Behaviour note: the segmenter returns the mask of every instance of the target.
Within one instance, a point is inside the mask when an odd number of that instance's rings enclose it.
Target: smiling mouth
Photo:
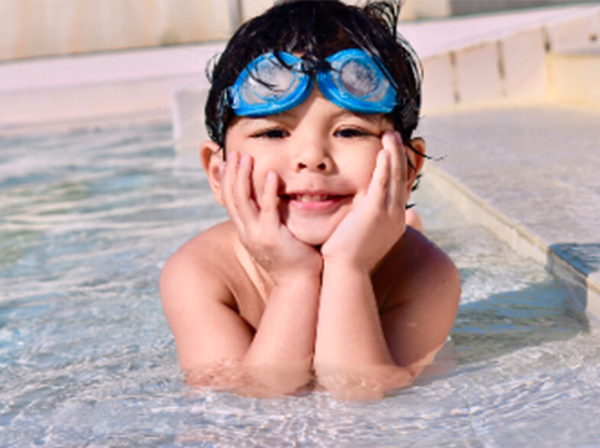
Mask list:
[[[351,200],[352,195],[346,194],[314,193],[305,193],[300,192],[294,193],[284,194],[280,196],[282,202],[294,209],[304,212],[317,213],[330,213],[347,203]]]
[[[285,201],[291,201],[305,203],[336,201],[340,200],[346,197],[346,195],[322,194],[315,194],[294,193],[290,194],[285,194],[280,197]]]

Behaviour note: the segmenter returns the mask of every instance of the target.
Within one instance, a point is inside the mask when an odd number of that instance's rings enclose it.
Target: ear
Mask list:
[[[422,168],[425,160],[426,150],[426,142],[421,138],[412,138],[410,144],[417,152],[414,151],[407,146],[406,149],[407,155],[412,165],[407,167],[407,192],[409,195],[416,180],[418,175]]]
[[[213,194],[216,200],[220,205],[224,206],[222,195],[221,184],[220,165],[223,161],[223,149],[216,143],[212,141],[204,141],[200,147],[200,157],[201,163],[206,173],[206,176]]]

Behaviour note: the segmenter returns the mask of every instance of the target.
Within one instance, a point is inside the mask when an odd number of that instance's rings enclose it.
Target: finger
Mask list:
[[[235,203],[240,219],[247,224],[257,219],[258,213],[258,207],[252,195],[252,174],[253,160],[248,154],[243,154],[240,159],[237,168],[236,176],[234,184],[234,195]]]
[[[234,183],[236,175],[237,166],[239,161],[239,154],[233,150],[228,157],[222,172],[221,182],[222,196],[225,206],[230,217],[236,226],[240,225],[238,213],[236,209],[234,195]]]
[[[270,226],[276,226],[278,227],[281,221],[278,208],[279,204],[278,189],[279,180],[275,172],[270,171],[267,176],[263,192],[260,203],[261,209],[261,215],[265,220],[266,224]]]
[[[406,173],[406,152],[400,136],[397,132],[385,134],[383,140],[384,148],[387,148],[390,152],[391,175],[388,200],[388,206],[404,208],[406,201],[405,195]]]
[[[407,175],[408,165],[409,161],[408,160],[407,147],[403,143],[401,135],[397,132],[395,132],[395,139],[398,147],[399,177],[402,189],[404,189],[408,177]]]
[[[390,153],[388,149],[384,148],[377,154],[376,166],[370,183],[368,188],[367,195],[371,197],[374,202],[380,205],[385,205],[386,200],[388,193],[390,178]]]

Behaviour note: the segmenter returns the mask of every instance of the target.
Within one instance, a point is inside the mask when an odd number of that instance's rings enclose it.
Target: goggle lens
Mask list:
[[[251,62],[242,72],[234,84],[227,91],[231,101],[230,105],[236,115],[255,117],[279,113],[293,108],[305,100],[310,92],[311,77],[295,68],[301,60],[292,54],[280,52],[278,56],[280,60],[271,52],[260,56]]]
[[[257,63],[247,80],[242,86],[241,93],[245,101],[256,102],[267,100],[284,94],[291,88],[293,81],[293,75],[291,71],[275,60],[269,59],[265,59]]]
[[[352,60],[344,63],[340,70],[339,78],[344,88],[352,94],[358,97],[364,97],[374,93],[379,85],[379,80],[373,68]]]

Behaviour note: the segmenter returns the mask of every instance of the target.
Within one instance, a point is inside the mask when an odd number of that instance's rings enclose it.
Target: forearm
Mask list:
[[[324,267],[323,283],[321,292],[317,333],[318,337],[315,352],[315,364],[327,363],[343,366],[393,364],[381,327],[378,309],[371,283],[370,274],[359,268],[344,264],[330,264],[326,263]]]
[[[314,367],[320,382],[338,395],[353,397],[375,397],[387,390],[407,385],[413,379],[409,372],[395,364],[388,348],[381,325],[379,313],[370,278],[369,272],[358,267],[345,264],[326,263],[324,267],[323,282],[321,290]]]
[[[283,363],[300,360],[311,359],[313,354],[316,328],[318,295],[320,286],[318,277],[297,277],[281,283],[274,286],[269,296],[267,305],[256,333],[244,359],[244,363],[248,365],[261,365]]]
[[[320,276],[298,276],[281,282],[274,286],[269,296],[266,308],[253,339],[241,363],[244,369],[259,376],[258,381],[267,383],[280,394],[290,392],[305,384],[310,379],[316,332],[318,299],[320,287]]]

